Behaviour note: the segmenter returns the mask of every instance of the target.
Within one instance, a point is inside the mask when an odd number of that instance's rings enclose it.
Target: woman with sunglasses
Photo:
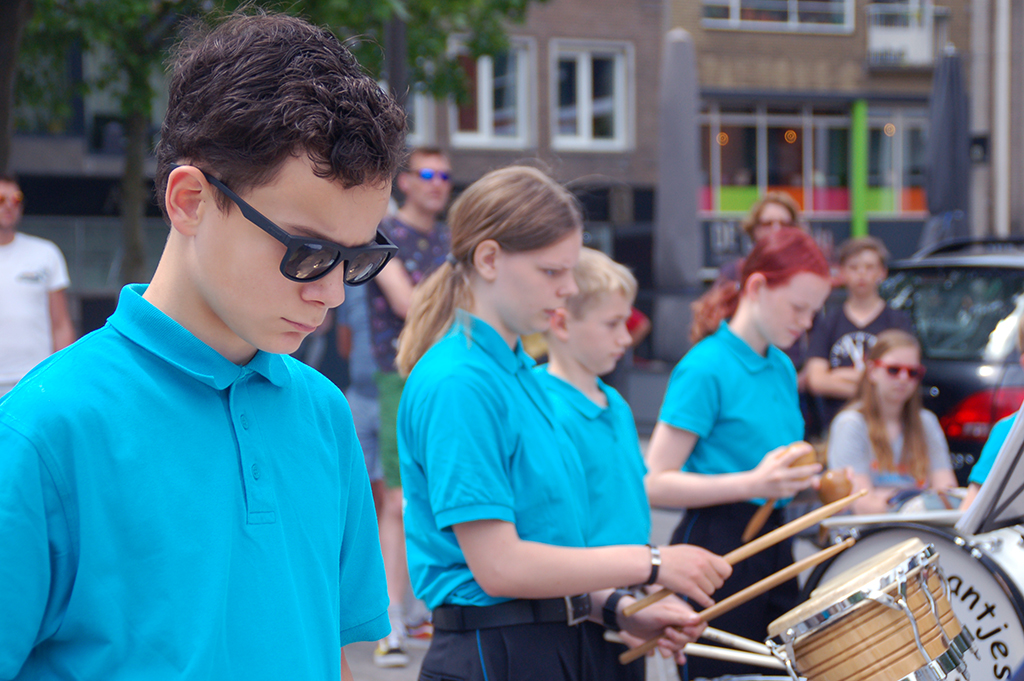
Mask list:
[[[641,640],[662,634],[665,651],[677,650],[701,630],[694,614],[681,600],[669,599],[627,618],[621,612],[633,597],[612,597],[614,588],[656,582],[686,594],[704,607],[732,570],[720,557],[692,546],[661,547],[630,545],[588,548],[588,494],[580,456],[559,423],[519,338],[548,328],[552,316],[577,289],[572,273],[582,245],[582,219],[574,197],[542,172],[528,167],[510,167],[488,173],[465,191],[449,211],[452,251],[443,266],[417,286],[398,347],[397,366],[408,377],[399,407],[398,432],[409,570],[414,593],[433,609],[434,637],[421,669],[421,680],[594,679],[600,673],[589,668],[589,641],[579,622],[588,618]],[[668,624],[683,625],[685,633],[664,629]]]
[[[947,444],[936,415],[922,407],[920,383],[925,371],[921,363],[920,345],[912,335],[901,330],[888,330],[880,333],[867,359],[856,397],[833,421],[829,432],[828,463],[831,469],[846,469],[851,472],[855,492],[866,489],[870,494],[854,503],[854,513],[879,513],[891,510],[890,501],[896,493],[905,490],[941,490],[957,487]]]

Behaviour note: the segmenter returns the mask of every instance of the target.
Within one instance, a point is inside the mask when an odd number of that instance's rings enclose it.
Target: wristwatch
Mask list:
[[[617,607],[619,602],[623,596],[632,596],[631,592],[626,589],[616,589],[610,594],[603,607],[602,612],[602,617],[605,627],[610,630],[618,632],[621,628],[618,623],[617,616]]]
[[[651,554],[651,572],[649,577],[645,584],[648,585],[652,585],[656,582],[662,561],[660,552],[660,548],[652,544],[648,544]]]

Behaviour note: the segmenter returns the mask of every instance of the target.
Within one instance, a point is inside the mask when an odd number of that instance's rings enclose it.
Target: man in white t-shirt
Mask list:
[[[54,352],[72,343],[76,338],[67,305],[66,292],[69,282],[66,263],[59,249],[50,241],[16,232],[23,213],[23,195],[15,177],[0,173],[0,396],[4,395],[33,367]]]

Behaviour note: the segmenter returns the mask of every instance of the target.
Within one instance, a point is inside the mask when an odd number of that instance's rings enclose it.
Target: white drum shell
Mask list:
[[[903,523],[849,529],[848,533],[859,534],[858,542],[812,575],[806,587],[807,591],[874,555],[912,537],[934,545],[939,554],[939,565],[945,575],[950,590],[949,601],[960,622],[974,637],[977,656],[966,653],[967,668],[971,681],[1009,679],[1024,659],[1024,600],[1019,592],[1024,580],[1024,546],[1020,528],[1006,528],[975,537],[969,542],[944,529]]]

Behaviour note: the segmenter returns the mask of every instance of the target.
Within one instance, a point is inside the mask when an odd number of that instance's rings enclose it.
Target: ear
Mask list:
[[[165,193],[165,207],[173,229],[185,235],[193,234],[205,211],[204,198],[214,199],[210,195],[211,189],[199,169],[192,166],[182,166],[172,170],[168,178]]]
[[[755,272],[748,277],[744,285],[743,295],[755,296],[767,287],[767,281],[764,275],[759,272]]]
[[[475,272],[483,279],[488,282],[492,282],[497,278],[498,263],[502,255],[502,250],[499,244],[493,239],[486,239],[475,247],[473,255],[473,264]]]
[[[559,308],[554,311],[550,318],[550,331],[556,339],[562,342],[567,342],[569,338],[569,332],[567,327],[568,311],[564,308]]]

